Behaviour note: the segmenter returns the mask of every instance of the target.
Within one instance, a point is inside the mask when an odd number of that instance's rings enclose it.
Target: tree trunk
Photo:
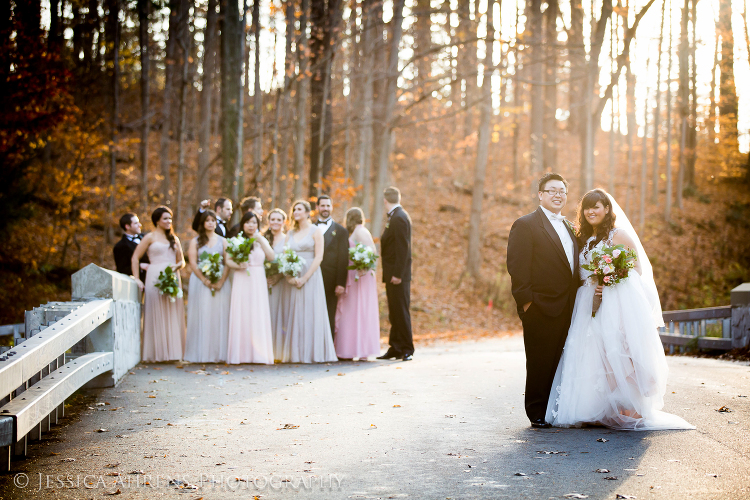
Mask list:
[[[474,133],[475,129],[473,120],[475,114],[473,108],[477,87],[477,44],[474,40],[477,35],[476,24],[471,18],[472,3],[474,12],[477,12],[477,2],[473,0],[463,0],[458,2],[457,12],[459,17],[458,39],[463,42],[459,48],[459,70],[464,86],[464,96],[465,120],[463,138]],[[470,151],[467,146],[464,152]]]
[[[377,0],[362,0],[362,23],[363,27],[361,35],[362,45],[362,60],[361,71],[365,74],[359,79],[362,83],[361,96],[362,107],[359,121],[358,168],[355,179],[355,184],[362,187],[355,201],[360,207],[370,207],[371,185],[370,179],[371,171],[373,140],[373,95],[376,27],[373,8]],[[372,220],[375,214],[370,214]]]
[[[543,72],[543,64],[544,56],[542,40],[542,23],[541,0],[530,0],[528,4],[529,8],[528,29],[528,43],[531,48],[530,59],[529,63],[531,84],[531,145],[530,149],[531,157],[531,170],[535,175],[544,171],[543,140],[544,129]]]
[[[720,117],[720,140],[732,147],[736,147],[738,138],[738,101],[734,73],[734,42],[732,26],[732,0],[719,0],[719,27],[721,38],[720,83],[719,113]]]
[[[415,38],[416,46],[414,50],[415,54],[418,58],[416,62],[417,74],[417,95],[420,96],[424,93],[430,73],[432,59],[429,53],[432,46],[431,35],[431,11],[430,0],[416,0],[416,5],[412,14],[416,17],[415,24]]]
[[[748,24],[747,7],[747,3],[745,1],[742,15],[743,19],[743,23],[746,45],[746,53],[748,58],[748,62],[750,65],[750,28]],[[748,153],[746,165],[746,182],[750,183],[750,150]],[[695,31],[695,25],[696,15],[695,13],[697,0],[693,0],[693,32],[694,44],[696,44]],[[693,51],[694,79],[695,77],[695,47]],[[694,82],[694,95],[693,100],[696,101],[695,95],[696,91]],[[694,167],[691,173],[694,175]],[[697,117],[697,114],[693,115]]]
[[[474,279],[478,279],[480,275],[481,261],[481,221],[485,182],[491,133],[492,103],[491,80],[493,72],[493,53],[495,24],[494,19],[494,0],[488,0],[486,19],[486,48],[484,66],[484,76],[482,84],[482,96],[478,137],[477,153],[474,171],[474,180],[469,228],[467,270]]]
[[[544,14],[545,30],[545,49],[546,55],[545,59],[544,96],[543,141],[543,165],[545,169],[557,170],[557,120],[556,116],[557,106],[557,20],[559,13],[558,0],[547,0],[548,6]]]
[[[49,10],[50,8],[50,25],[48,39],[48,50],[54,54],[59,54],[63,40],[60,19],[60,0],[50,0]]]
[[[283,125],[280,148],[279,177],[278,187],[279,191],[277,206],[284,207],[288,204],[287,184],[287,180],[289,176],[289,161],[288,148],[291,135],[290,127],[292,126],[292,103],[291,94],[292,78],[294,70],[294,63],[292,50],[295,33],[294,27],[295,17],[294,0],[287,0],[285,6],[285,58],[284,65],[285,69],[284,78],[284,91],[281,103],[283,107],[282,120]]]
[[[180,13],[178,0],[169,0],[169,31],[166,46],[165,71],[165,85],[163,95],[161,118],[160,157],[160,162],[162,181],[161,191],[162,201],[166,206],[171,204],[172,193],[169,154],[170,138],[171,129],[170,124],[172,108],[174,70],[175,60],[178,17]]]
[[[252,17],[254,41],[254,94],[253,105],[254,127],[255,132],[253,148],[253,160],[254,190],[262,189],[263,183],[263,174],[262,151],[264,126],[263,123],[263,97],[260,82],[260,0],[254,0]]]
[[[201,89],[200,99],[198,171],[196,180],[197,194],[196,203],[209,197],[209,176],[211,144],[211,121],[213,104],[212,100],[214,75],[216,70],[216,40],[218,16],[216,11],[218,0],[209,0],[207,9],[206,26],[204,33],[204,51],[203,55]]]
[[[383,209],[383,192],[388,174],[392,119],[397,97],[396,93],[398,76],[399,45],[402,37],[403,12],[405,0],[393,0],[393,12],[387,70],[386,79],[386,94],[382,133],[379,143],[380,149],[378,157],[378,165],[377,178],[374,196],[374,203],[372,219],[373,234],[379,235],[382,231]]]
[[[712,67],[710,87],[710,107],[708,115],[708,135],[709,143],[714,149],[716,141],[717,110],[716,95],[716,77],[717,69],[719,66],[719,47],[720,33],[719,35],[718,24],[715,35],[714,61]]]
[[[697,21],[697,14],[696,10],[697,0],[692,0],[691,5],[692,33],[692,43],[690,48],[691,66],[691,93],[690,114],[687,141],[688,140],[687,148],[688,154],[686,166],[685,177],[686,187],[695,187],[695,167],[697,155],[697,63],[696,59],[697,35],[696,31]]]
[[[568,55],[570,67],[569,115],[568,130],[579,135],[583,125],[584,93],[586,74],[586,53],[584,43],[584,13],[581,0],[572,0],[571,5],[571,23],[568,38]]]
[[[633,191],[635,188],[633,175],[634,153],[634,140],[637,134],[637,127],[635,111],[635,76],[632,72],[630,58],[626,68],[626,97],[627,107],[626,111],[627,127],[627,187],[625,203],[625,209],[626,213],[630,213],[631,201],[634,197]]]
[[[521,55],[521,51],[519,43],[519,23],[520,11],[518,0],[515,0],[516,13],[515,20],[514,54],[513,73],[513,129],[512,145],[513,167],[513,182],[515,190],[520,187],[520,167],[518,157],[521,107],[523,106],[521,99],[521,93],[522,85],[519,73],[521,69],[519,62]]]
[[[660,107],[661,101],[661,66],[663,47],[665,14],[666,10],[666,0],[662,0],[662,10],[658,48],[657,67],[656,93],[655,95],[656,101],[653,114],[654,132],[653,134],[654,138],[653,144],[654,148],[652,170],[652,183],[651,204],[658,205],[659,167],[659,154],[660,146],[659,137],[661,126],[661,111]]]
[[[245,32],[238,6],[238,2],[234,0],[221,0],[221,95],[222,119],[221,123],[223,172],[222,179],[222,195],[231,197],[235,199],[243,192],[243,178],[242,157],[239,153],[242,147],[238,124],[242,124],[242,77],[244,57],[244,44]]]
[[[688,20],[690,5],[690,0],[684,0],[682,10],[680,40],[678,49],[679,79],[679,96],[678,100],[680,123],[680,131],[679,166],[678,170],[676,199],[678,208],[682,208],[683,187],[687,158],[686,148],[689,113],[690,80],[688,33]]]
[[[150,122],[150,87],[149,74],[150,64],[149,41],[149,32],[150,0],[138,0],[139,37],[141,70],[140,80],[141,88],[141,101],[142,115],[140,153],[141,165],[141,200],[140,205],[142,213],[147,213],[149,201],[148,157]]]
[[[671,148],[672,144],[672,102],[671,85],[668,84],[666,93],[667,109],[667,121],[666,119],[667,134],[666,143],[667,141],[666,164],[666,193],[665,210],[664,215],[667,222],[671,221],[672,193],[672,164],[671,157],[672,153]],[[670,21],[669,32],[669,47],[668,58],[667,81],[671,83],[672,53],[672,26]],[[669,12],[671,12],[671,0],[669,2]]]
[[[640,189],[639,228],[639,232],[643,233],[645,226],[645,208],[647,192],[648,148],[648,112],[647,97],[646,101],[643,108],[643,115],[644,123],[642,145],[641,178]],[[649,68],[650,56],[647,60],[646,68]],[[648,87],[646,88],[646,97],[650,94]]]
[[[298,62],[298,76],[296,84],[296,119],[294,153],[294,175],[293,200],[301,199],[303,186],[304,166],[305,134],[307,123],[306,106],[309,86],[308,67],[308,54],[307,19],[310,0],[301,0],[300,32],[296,50]]]
[[[113,227],[111,223],[115,216],[115,204],[116,176],[117,172],[116,159],[119,139],[118,135],[119,129],[119,81],[120,77],[119,64],[120,27],[119,19],[120,11],[120,0],[107,0],[108,13],[107,18],[107,50],[108,68],[111,64],[110,84],[111,95],[110,99],[111,125],[111,137],[109,147],[110,170],[109,175],[109,199],[105,230],[105,248],[109,249],[113,240]]]
[[[192,0],[180,0],[180,19],[178,31],[178,42],[180,49],[181,76],[180,83],[180,97],[178,131],[178,171],[176,205],[175,209],[176,225],[178,232],[184,226],[183,221],[188,217],[183,217],[183,185],[186,168],[185,157],[185,146],[187,131],[187,103],[189,82],[190,45],[189,14]]]

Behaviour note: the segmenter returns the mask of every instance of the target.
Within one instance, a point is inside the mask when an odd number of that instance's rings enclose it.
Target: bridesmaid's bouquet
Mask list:
[[[249,256],[252,251],[256,238],[246,238],[242,232],[240,234],[227,240],[228,245],[226,251],[235,263],[240,264],[249,260]],[[249,276],[251,270],[247,269],[248,274]]]
[[[200,254],[198,262],[198,267],[203,275],[213,284],[218,282],[223,275],[224,267],[222,260],[222,256],[219,252],[213,254],[205,251]],[[215,296],[215,290],[211,289],[212,296]]]
[[[273,261],[266,261],[264,264],[266,278],[268,279],[280,274],[278,260],[274,259]],[[269,294],[270,296],[272,293],[272,287],[268,286]]]
[[[353,264],[347,267],[349,270],[353,270],[366,272],[369,271],[374,273],[379,256],[371,249],[361,243],[357,243],[357,245],[348,249],[349,255],[349,259]],[[355,277],[355,281],[358,281],[359,277],[359,273]]]
[[[160,272],[155,285],[161,295],[168,295],[170,302],[174,303],[178,297],[179,299],[184,295],[177,275],[174,271],[171,266],[167,266],[164,270]]]
[[[630,269],[634,268],[637,257],[634,250],[625,250],[625,245],[615,245],[611,247],[605,247],[600,251],[593,251],[591,255],[591,262],[588,264],[582,264],[582,268],[593,272],[598,281],[598,285],[612,286],[627,278]]]
[[[278,271],[282,274],[289,277],[295,278],[299,277],[305,264],[305,259],[301,257],[293,250],[287,246],[284,249],[282,253],[278,255],[277,260]]]

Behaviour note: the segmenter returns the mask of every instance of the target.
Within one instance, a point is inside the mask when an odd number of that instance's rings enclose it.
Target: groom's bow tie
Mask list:
[[[551,213],[549,214],[549,218],[553,220],[563,221],[567,218],[565,216],[557,214]]]

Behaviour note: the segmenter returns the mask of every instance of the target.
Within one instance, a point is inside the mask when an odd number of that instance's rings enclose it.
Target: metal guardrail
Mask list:
[[[82,303],[65,316],[42,329],[37,333],[0,355],[0,406],[0,445],[3,449],[2,456],[2,468],[9,471],[12,454],[25,455],[28,439],[40,439],[42,431],[49,430],[51,424],[64,414],[64,401],[89,381],[102,374],[113,369],[113,354],[109,352],[91,353],[72,358],[65,353],[92,332],[110,320],[113,315],[113,299],[102,299]]]
[[[704,349],[732,350],[731,320],[732,314],[732,306],[721,306],[719,307],[672,311],[663,312],[665,327],[660,329],[660,337],[663,345],[669,348],[670,355],[674,353],[676,348],[683,352],[690,347]],[[721,330],[721,337],[713,336],[707,336],[708,330],[712,327]]]

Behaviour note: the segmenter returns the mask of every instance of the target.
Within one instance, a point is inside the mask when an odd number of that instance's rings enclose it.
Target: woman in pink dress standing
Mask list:
[[[265,259],[273,260],[275,256],[273,250],[265,237],[258,232],[259,224],[258,216],[253,212],[247,212],[240,221],[240,226],[243,236],[257,238],[247,262],[236,264],[229,255],[226,260],[227,266],[234,269],[229,318],[229,332],[227,344],[227,364],[249,363],[274,364],[274,359],[268,288],[265,273],[264,263]]]
[[[342,360],[350,360],[356,358],[362,359],[379,354],[380,350],[380,336],[379,311],[376,280],[374,271],[361,271],[349,270],[345,293],[339,297],[335,321],[336,330],[335,341],[335,346],[337,357]],[[346,227],[349,233],[349,248],[361,244],[375,251],[375,245],[371,234],[364,225],[364,216],[361,208],[353,207],[346,212]]]
[[[136,248],[131,260],[133,275],[140,290],[145,292],[142,355],[142,360],[147,362],[179,360],[183,358],[186,331],[185,326],[185,311],[182,297],[178,297],[173,301],[167,296],[160,294],[156,286],[159,274],[169,266],[174,270],[181,287],[179,270],[186,266],[180,240],[172,231],[172,211],[163,205],[155,209],[151,217],[155,230],[145,236]],[[147,253],[151,263],[147,269],[145,285],[139,278],[139,262],[142,256]]]

